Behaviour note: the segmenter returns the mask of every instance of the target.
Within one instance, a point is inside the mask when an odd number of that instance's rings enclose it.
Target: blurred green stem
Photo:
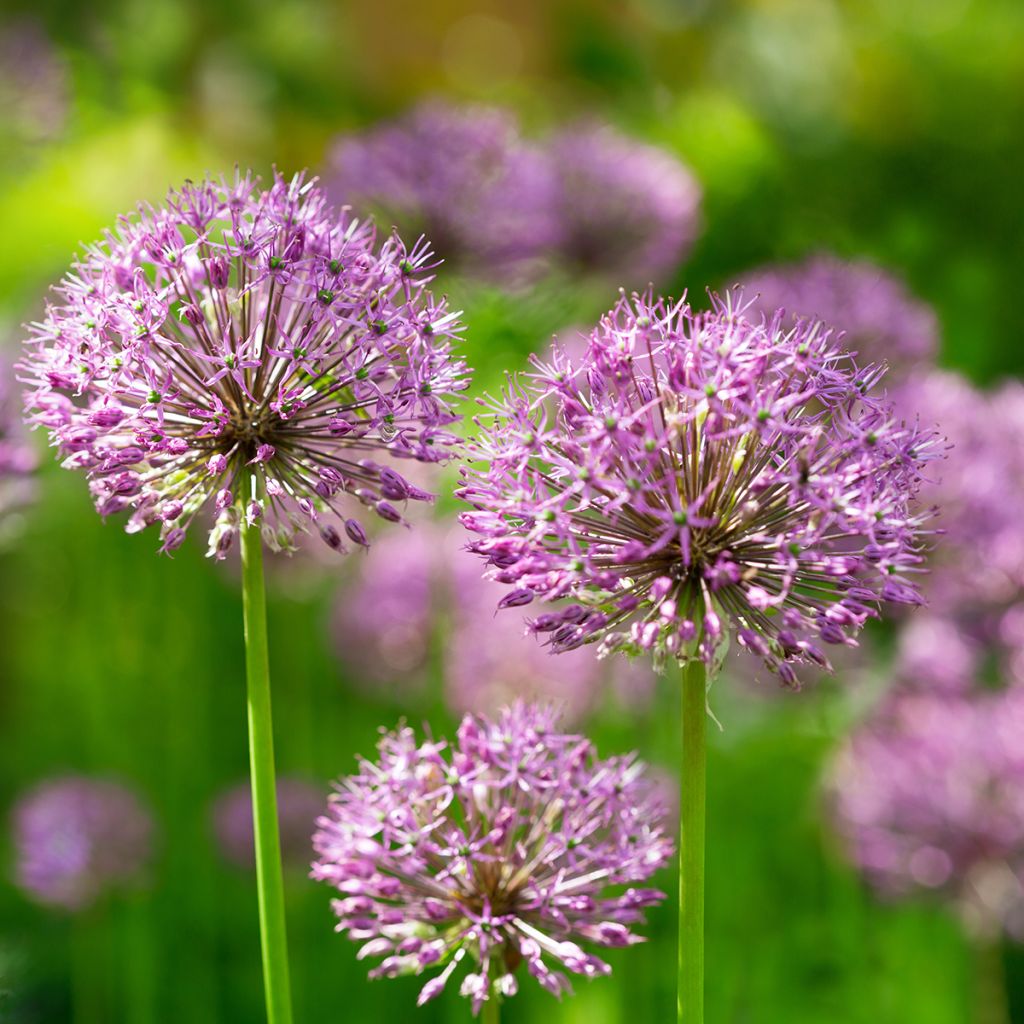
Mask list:
[[[975,986],[973,1024],[1011,1024],[1012,1019],[1010,1015],[1002,948],[999,936],[992,938],[982,938],[975,941]]]
[[[241,534],[242,578],[248,710],[249,744],[255,855],[264,985],[268,1024],[291,1024],[292,1016],[286,933],[282,868],[278,824],[273,743],[262,544],[259,527],[246,522],[243,515]]]
[[[704,916],[705,820],[707,696],[705,665],[696,658],[683,668],[682,721],[682,749],[680,787],[679,911],[677,1012],[679,1024],[704,1024]]]
[[[499,1024],[500,1018],[500,1005],[498,1000],[492,991],[489,998],[482,1005],[481,1024]]]
[[[72,1024],[104,1024],[108,1019],[108,991],[107,987],[109,976],[106,943],[104,907],[100,905],[78,912],[71,923],[71,950]]]
[[[156,982],[155,973],[156,961],[154,945],[154,909],[148,895],[137,894],[125,904],[123,914],[122,941],[119,976],[123,979],[124,997],[124,1019],[132,1024],[156,1024]]]

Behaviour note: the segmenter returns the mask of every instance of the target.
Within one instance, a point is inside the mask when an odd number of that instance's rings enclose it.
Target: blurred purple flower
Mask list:
[[[914,297],[900,280],[881,268],[866,261],[846,261],[829,254],[816,254],[801,263],[760,267],[744,275],[738,283],[745,294],[754,297],[750,313],[760,312],[770,319],[780,307],[785,310],[788,318],[819,320],[841,332],[839,342],[863,363],[885,363],[895,368],[905,368],[931,363],[937,354],[939,332],[937,318],[929,306]]]
[[[851,857],[879,891],[888,896],[903,896],[916,891],[933,891],[953,900],[975,930],[990,934],[1001,927],[1024,941],[1024,724],[1024,687],[1013,687],[1003,692],[976,693],[969,698],[953,694],[902,694],[890,700],[846,742],[833,765],[829,785],[835,820]]]
[[[555,183],[548,161],[538,149],[521,139],[515,115],[508,110],[431,101],[418,105],[396,119],[339,139],[332,150],[326,182],[333,197],[342,202],[372,208],[394,221],[405,234],[425,233],[444,260],[465,273],[500,279],[518,275],[529,264],[546,254],[559,237]]]
[[[992,392],[979,391],[955,373],[933,370],[914,374],[895,389],[894,398],[901,409],[918,409],[924,422],[939,424],[950,449],[922,489],[922,499],[939,507],[942,535],[929,558],[929,572],[922,586],[930,610],[904,625],[898,644],[897,671],[904,686],[972,687],[986,669],[1000,680],[1024,682],[1024,535],[1018,510],[1024,503],[1024,386],[1014,381]]]
[[[829,331],[809,322],[784,330],[778,320],[749,319],[737,298],[716,299],[710,313],[694,314],[686,304],[652,300],[650,295],[620,302],[593,331],[585,358],[573,363],[558,346],[482,418],[461,496],[475,509],[461,516],[494,580],[512,586],[519,605],[535,599],[569,603],[534,618],[531,628],[559,653],[597,641],[600,653],[653,651],[656,661],[701,659],[718,670],[731,633],[788,684],[796,681],[790,662],[828,663],[819,643],[848,645],[880,601],[915,603],[922,519],[912,508],[923,464],[933,454],[931,437],[900,425],[887,403],[871,395],[882,371],[859,368],[833,345]]]
[[[34,476],[38,463],[36,453],[29,441],[21,419],[21,408],[19,402],[14,401],[13,374],[8,364],[0,357],[0,542],[11,526],[14,514],[31,502],[36,491]]]
[[[518,698],[542,700],[560,706],[566,719],[575,721],[588,712],[606,692],[610,673],[584,651],[556,659],[529,638],[523,617],[511,609],[495,616],[492,585],[481,576],[479,561],[464,550],[464,532],[449,522],[418,523],[415,530],[394,532],[380,540],[359,564],[357,577],[341,589],[332,618],[331,633],[340,658],[353,670],[355,683],[374,693],[384,688],[403,699],[426,690],[432,651],[437,650],[447,704],[456,712],[494,712]],[[611,687],[626,707],[642,706],[649,700],[653,684],[652,674],[637,664],[617,669]]]
[[[84,910],[112,889],[128,887],[139,882],[151,858],[154,826],[151,815],[134,792],[117,782],[71,776],[42,783],[21,796],[13,811],[14,842],[17,851],[16,882],[34,901],[72,911]]]
[[[321,788],[301,778],[284,776],[277,779],[276,788],[282,860],[286,867],[307,867],[311,858],[311,842],[315,821],[322,811],[324,795]],[[221,853],[228,861],[240,867],[250,869],[254,868],[254,853],[251,790],[248,782],[243,782],[222,793],[211,807],[214,831]]]
[[[331,210],[314,183],[277,176],[266,192],[249,175],[229,182],[187,184],[161,207],[142,206],[88,253],[58,288],[59,304],[49,305],[42,323],[35,324],[20,368],[32,421],[48,430],[67,467],[87,470],[96,505],[102,516],[130,509],[129,532],[156,525],[167,553],[179,546],[194,516],[213,505],[219,516],[210,534],[210,554],[224,558],[243,517],[260,524],[269,548],[290,548],[295,533],[313,528],[335,551],[363,543],[363,528],[345,507],[353,503],[394,522],[404,501],[428,498],[376,455],[436,462],[453,443],[451,398],[466,385],[464,365],[452,357],[449,339],[460,330],[456,317],[425,290],[434,263],[424,242],[408,251],[397,235],[378,243],[374,228]]]
[[[0,140],[9,135],[18,143],[37,143],[53,138],[63,130],[68,112],[70,94],[67,67],[42,25],[33,18],[23,17],[0,24],[0,110],[4,111],[0,125]]]
[[[632,930],[646,908],[665,898],[659,891],[635,888],[669,860],[674,846],[660,826],[664,811],[634,756],[598,760],[588,740],[558,732],[553,712],[518,704],[492,721],[467,716],[460,725],[456,746],[428,739],[420,744],[409,727],[382,737],[377,762],[361,760],[359,774],[342,779],[313,840],[318,857],[311,877],[330,883],[342,896],[333,903],[340,931],[362,944],[357,957],[384,957],[371,978],[439,971],[420,991],[420,1005],[439,995],[453,974],[465,965],[460,988],[477,1014],[484,1002],[516,993],[520,965],[556,997],[571,988],[563,970],[590,978],[611,972],[609,966],[577,943],[619,948],[642,940]]]
[[[558,181],[558,207],[564,226],[560,251],[571,270],[597,273],[613,280],[617,286],[640,287],[669,278],[691,248],[699,227],[700,188],[690,171],[671,153],[623,135],[607,124],[582,124],[562,130],[547,143]]]

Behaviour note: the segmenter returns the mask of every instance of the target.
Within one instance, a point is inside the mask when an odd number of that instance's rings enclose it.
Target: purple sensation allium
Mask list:
[[[288,776],[278,778],[276,784],[277,808],[282,860],[286,866],[307,867],[310,859],[310,844],[315,822],[322,810],[323,794],[322,789],[303,779]],[[254,868],[254,850],[251,790],[248,782],[243,782],[222,793],[213,804],[212,813],[214,832],[219,848],[225,859],[239,867],[250,869]]]
[[[1002,692],[975,693],[972,697],[936,694],[903,694],[892,699],[850,737],[836,759],[829,782],[834,817],[850,856],[880,893],[894,898],[929,890],[954,900],[973,926],[988,931],[1000,926],[1024,940],[1024,744],[1024,688],[1017,686]]]
[[[1024,502],[1024,387],[1013,381],[993,391],[980,391],[955,373],[933,370],[914,373],[893,392],[899,407],[919,409],[923,421],[940,424],[948,446],[948,454],[922,490],[922,497],[941,508],[942,538],[930,555],[922,590],[929,604],[928,613],[905,623],[898,638],[897,671],[905,685],[952,688],[987,673],[999,681],[1024,681],[1024,539],[1018,510]]]
[[[35,451],[28,441],[21,419],[20,405],[12,401],[13,376],[8,365],[0,358],[0,540],[2,540],[12,515],[31,501],[35,492],[34,476],[38,461]]]
[[[355,573],[340,590],[331,615],[330,634],[340,658],[352,672],[355,684],[373,692],[387,691],[407,696],[425,688],[436,619],[442,606],[445,564],[440,547],[446,532],[430,523],[420,523],[415,530],[393,531],[380,538],[355,568]]]
[[[809,321],[783,329],[780,316],[748,318],[739,297],[714,298],[711,312],[696,313],[684,302],[672,304],[648,296],[621,300],[592,333],[585,357],[571,361],[557,345],[477,423],[479,432],[461,496],[475,509],[461,516],[494,580],[516,588],[501,603],[522,607],[538,599],[559,602],[557,609],[534,617],[531,628],[558,653],[596,642],[600,654],[654,652],[656,662],[702,660],[717,672],[731,634],[788,683],[796,682],[791,662],[828,663],[819,643],[848,645],[881,600],[915,604],[923,518],[911,510],[923,464],[932,454],[932,438],[900,422],[873,390],[884,371],[861,367],[833,344],[831,331]]]
[[[521,966],[556,997],[571,989],[563,970],[589,977],[610,973],[609,966],[578,943],[615,948],[643,941],[631,928],[643,920],[641,911],[665,898],[660,891],[636,887],[669,861],[674,846],[661,827],[664,808],[634,755],[599,760],[587,739],[558,732],[555,713],[519,703],[493,719],[465,716],[454,745],[426,738],[421,744],[410,727],[383,736],[377,762],[361,759],[358,774],[342,779],[313,840],[317,859],[311,877],[328,882],[342,894],[333,904],[340,931],[362,944],[357,957],[384,957],[370,978],[437,972],[420,990],[420,1005],[437,996],[462,967],[461,994],[471,999],[474,1015],[487,1000],[514,995]]]
[[[395,234],[379,242],[374,226],[331,209],[313,182],[276,176],[266,192],[248,175],[227,183],[188,183],[161,207],[141,206],[77,264],[32,334],[21,368],[31,420],[47,428],[67,467],[86,469],[97,508],[103,516],[127,510],[129,533],[156,525],[167,553],[179,546],[195,516],[208,508],[218,515],[210,534],[210,553],[223,558],[243,517],[261,523],[264,540],[271,549],[290,548],[295,532],[314,528],[335,551],[367,544],[366,530],[346,506],[360,504],[384,520],[399,521],[404,501],[430,498],[379,457],[439,462],[453,443],[451,398],[466,385],[463,365],[450,354],[459,323],[425,288],[435,263],[423,241],[409,251]]]
[[[22,796],[13,810],[14,843],[17,851],[16,882],[36,902],[73,911],[83,910],[111,890],[139,883],[151,858],[154,826],[151,815],[134,792],[117,782],[74,776],[43,782]]]
[[[68,68],[40,22],[32,17],[19,17],[0,23],[0,108],[3,112],[3,119],[0,123],[0,140],[8,141],[9,137],[20,143],[38,143],[54,138],[62,131],[67,118],[70,94]]]
[[[520,137],[517,121],[511,111],[481,106],[460,106],[439,101],[422,103],[399,117],[358,134],[341,137],[332,151],[327,182],[332,195],[342,202],[368,207],[394,220],[404,232],[425,232],[441,256],[463,272],[499,279],[518,274],[526,265],[542,256],[559,240],[555,179],[545,155]]]
[[[559,210],[564,227],[560,253],[571,268],[614,278],[616,285],[641,286],[669,277],[692,246],[699,227],[700,188],[690,171],[671,153],[628,137],[604,124],[583,124],[562,130],[547,145],[558,179]]]
[[[625,666],[609,681],[607,671],[583,650],[555,660],[528,635],[524,617],[511,610],[495,615],[492,584],[481,577],[479,560],[464,550],[464,532],[447,522],[418,523],[413,531],[394,531],[379,540],[359,564],[356,577],[340,590],[330,626],[337,651],[358,685],[378,694],[382,689],[404,699],[420,694],[427,686],[432,653],[444,680],[444,698],[454,712],[494,712],[517,699],[537,699],[560,706],[566,720],[577,721],[601,699],[609,684],[627,707],[644,705],[650,699],[652,675],[638,666]]]
[[[842,329],[841,344],[857,355],[862,362],[884,362],[890,366],[904,368],[929,364],[934,360],[938,347],[938,320],[932,309],[912,295],[900,280],[881,268],[866,261],[845,261],[830,254],[817,254],[798,264],[767,266],[750,271],[739,283],[746,295],[755,296],[750,313],[760,312],[770,319],[778,308],[784,308],[790,315],[818,319]]]

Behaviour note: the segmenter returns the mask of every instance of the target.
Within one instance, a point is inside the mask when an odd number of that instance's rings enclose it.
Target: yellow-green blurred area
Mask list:
[[[518,3],[390,0],[361,3],[137,0],[125,3],[6,4],[0,19],[0,341],[10,351],[77,249],[140,200],[158,201],[172,184],[235,167],[319,170],[331,139],[433,96],[510,105],[535,134],[593,114],[677,154],[694,169],[704,192],[702,237],[671,285],[699,295],[758,264],[826,249],[890,267],[939,313],[943,362],[984,383],[1024,371],[1019,308],[1024,266],[1024,3],[1014,0],[525,0]],[[98,520],[81,475],[62,472],[47,457],[38,500],[0,561],[0,1020],[28,1024],[224,1024],[262,1019],[254,878],[217,857],[208,820],[211,800],[245,775],[247,765],[238,578],[189,542],[170,560],[156,556],[156,540]],[[955,917],[938,905],[881,905],[842,860],[821,815],[820,768],[852,715],[842,677],[768,701],[724,680],[711,696],[718,719],[709,769],[708,1021],[737,1024],[963,1024],[977,1005],[976,971]],[[73,917],[33,906],[12,884],[7,810],[26,785],[68,771],[121,777],[136,786],[157,811],[160,837],[149,890]],[[404,711],[351,685],[326,633],[327,606],[338,581],[328,576],[305,588],[271,584],[271,648],[279,769],[324,782],[346,771]],[[469,1004],[454,991],[416,1011],[417,979],[369,982],[350,942],[334,934],[328,892],[295,872],[287,879],[297,1021],[467,1021]],[[675,1006],[673,901],[652,917],[646,946],[612,953],[613,976],[586,983],[560,1005],[526,979],[504,1020],[603,1023],[670,1020]],[[456,285],[467,323],[465,350],[482,390],[558,329],[595,318],[616,296],[569,284],[532,295]],[[603,752],[637,748],[650,760],[674,763],[676,694],[666,685],[658,710],[636,719],[599,713],[588,727]],[[1024,953],[1009,947],[1003,959],[1017,1019],[1024,1019]],[[454,725],[439,701],[430,720],[438,733]]]

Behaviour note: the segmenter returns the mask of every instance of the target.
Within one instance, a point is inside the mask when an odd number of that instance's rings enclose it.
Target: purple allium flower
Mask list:
[[[17,143],[36,143],[52,138],[60,133],[66,121],[70,94],[67,68],[41,23],[33,18],[24,17],[6,21],[0,28],[0,108],[4,115],[0,125],[0,141],[6,141],[9,135]]]
[[[903,686],[957,688],[987,674],[1002,682],[1010,680],[1024,682],[1024,539],[1018,510],[1024,502],[1024,387],[1014,381],[988,393],[977,389],[953,372],[930,370],[912,374],[893,394],[900,407],[919,409],[923,420],[940,424],[948,444],[948,456],[922,490],[922,497],[941,508],[942,537],[929,558],[929,571],[922,588],[929,605],[929,612],[904,624],[898,640],[897,672]]]
[[[13,812],[14,841],[17,851],[16,882],[36,902],[75,911],[86,908],[111,889],[129,886],[140,881],[151,857],[154,826],[151,815],[134,792],[117,782],[71,776],[41,783],[21,797]]]
[[[359,134],[340,138],[332,151],[327,181],[332,194],[342,201],[378,210],[409,233],[424,232],[447,262],[467,273],[505,279],[547,252],[559,237],[555,180],[546,157],[537,149],[520,138],[516,117],[510,111],[482,106],[460,106],[435,100],[418,105],[401,116]]]
[[[701,659],[717,671],[731,634],[789,683],[796,681],[790,662],[828,662],[818,642],[847,645],[880,601],[918,602],[911,575],[920,563],[921,518],[910,510],[933,439],[898,422],[889,407],[871,394],[883,371],[859,366],[833,345],[829,331],[809,321],[783,329],[780,317],[749,319],[736,297],[714,298],[711,312],[695,313],[683,302],[671,304],[647,296],[621,300],[593,332],[585,358],[573,363],[557,346],[524,382],[515,382],[487,418],[477,420],[476,466],[467,470],[461,496],[476,510],[462,515],[464,525],[479,536],[470,547],[486,559],[492,579],[513,586],[517,605],[537,599],[561,602],[557,610],[537,616],[531,626],[558,653],[597,641],[600,653],[653,651],[657,661]]]
[[[976,930],[990,932],[1000,926],[1024,940],[1024,743],[1024,688],[1013,687],[1003,692],[976,693],[969,698],[946,694],[904,694],[891,699],[845,743],[831,771],[830,786],[834,816],[851,856],[875,887],[887,896],[901,896],[928,889],[954,900]]]
[[[521,966],[555,996],[570,989],[564,970],[589,977],[609,973],[609,966],[577,943],[617,948],[641,941],[631,927],[642,920],[642,910],[665,898],[659,891],[637,887],[668,861],[674,847],[659,825],[664,811],[633,755],[599,761],[587,739],[558,732],[554,712],[518,704],[492,721],[466,716],[454,746],[428,739],[421,743],[406,726],[382,738],[377,762],[361,760],[359,774],[342,779],[313,840],[318,857],[311,876],[334,886],[342,895],[332,904],[339,919],[337,929],[362,944],[358,957],[384,957],[371,978],[439,971],[421,990],[419,1004],[438,996],[465,961],[460,990],[478,1012],[485,1001],[515,994]]]
[[[606,124],[583,124],[563,130],[551,139],[548,146],[559,184],[559,210],[564,225],[561,252],[570,267],[614,278],[617,285],[642,286],[669,277],[687,253],[696,236],[699,225],[700,188],[690,171],[672,153],[625,136]]]
[[[349,495],[379,517],[394,521],[404,500],[428,498],[377,456],[438,462],[453,442],[450,398],[465,386],[464,365],[452,358],[449,339],[459,331],[457,318],[425,290],[433,263],[423,242],[408,251],[396,235],[378,244],[375,229],[327,206],[323,194],[300,175],[290,180],[277,176],[265,192],[248,175],[227,183],[188,184],[159,207],[142,206],[88,253],[58,289],[59,299],[33,329],[21,370],[32,421],[47,428],[67,467],[86,469],[100,514],[131,510],[128,531],[157,525],[166,552],[178,547],[197,512],[212,505],[219,517],[210,534],[210,553],[223,558],[243,516],[260,524],[268,547],[289,548],[295,532],[314,528],[334,550],[365,543],[364,529],[346,508]]]
[[[34,476],[38,460],[35,452],[28,440],[20,416],[20,404],[13,402],[13,375],[7,363],[0,359],[0,542],[8,529],[12,515],[31,501],[35,492]]]
[[[931,308],[913,296],[900,280],[881,268],[866,261],[845,261],[829,254],[817,254],[798,264],[760,267],[742,277],[740,284],[746,295],[754,297],[750,312],[761,312],[770,319],[781,306],[791,315],[821,320],[842,330],[841,344],[865,362],[884,362],[891,366],[904,368],[933,362],[938,348],[939,323]]]
[[[311,839],[316,819],[322,813],[323,795],[321,788],[303,779],[288,776],[277,778],[276,787],[278,818],[282,859],[286,866],[299,867],[308,866],[310,859]],[[213,826],[219,848],[225,859],[242,868],[252,869],[254,865],[253,825],[250,783],[244,782],[230,788],[218,797],[212,807]]]
[[[407,698],[426,689],[432,652],[436,653],[447,703],[455,712],[494,712],[517,699],[534,699],[558,705],[567,720],[576,721],[598,702],[608,687],[607,671],[583,650],[556,660],[528,636],[524,619],[512,609],[495,616],[492,584],[481,577],[479,560],[464,550],[464,532],[451,523],[431,522],[384,536],[358,565],[358,576],[340,591],[332,621],[332,635],[340,658],[354,673],[354,682],[377,693],[383,688]],[[652,677],[639,666],[622,666],[611,685],[626,706],[642,705],[651,697]]]

